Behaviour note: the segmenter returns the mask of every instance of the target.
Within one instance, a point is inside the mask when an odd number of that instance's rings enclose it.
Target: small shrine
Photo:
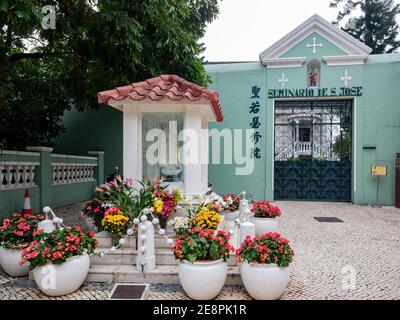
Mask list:
[[[208,123],[212,121],[223,122],[223,113],[219,100],[218,93],[199,86],[174,75],[161,75],[161,76],[110,90],[98,93],[98,103],[106,104],[123,112],[123,177],[141,181],[145,177],[164,177],[166,182],[172,187],[178,187],[187,195],[197,195],[206,193],[208,185]]]

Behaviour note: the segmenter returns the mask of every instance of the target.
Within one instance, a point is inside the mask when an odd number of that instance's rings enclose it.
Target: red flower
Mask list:
[[[54,259],[58,259],[62,258],[62,253],[61,253],[57,251],[53,253],[53,257]]]

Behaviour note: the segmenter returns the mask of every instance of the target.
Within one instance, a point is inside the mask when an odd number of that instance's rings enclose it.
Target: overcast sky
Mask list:
[[[220,1],[220,13],[218,19],[213,22],[208,26],[206,35],[203,41],[206,47],[205,56],[207,61],[257,61],[259,53],[271,45],[303,22],[311,16],[316,13],[320,15],[329,21],[333,21],[337,15],[337,9],[329,7],[330,0],[224,0]],[[399,4],[400,0],[396,0]]]

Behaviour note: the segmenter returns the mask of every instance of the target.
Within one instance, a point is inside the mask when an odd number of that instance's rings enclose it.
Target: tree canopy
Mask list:
[[[396,21],[396,17],[400,12],[400,4],[395,4],[393,0],[331,0],[331,7],[341,7],[338,13],[336,24],[348,17],[346,25],[342,29],[368,46],[373,49],[372,54],[392,53],[400,47],[400,42],[398,38],[399,27]],[[357,7],[361,9],[361,15],[357,17],[351,17]]]
[[[61,115],[73,106],[81,110],[97,106],[96,97],[97,92],[162,74],[176,74],[205,87],[211,81],[205,70],[200,56],[204,49],[199,40],[204,36],[207,23],[211,23],[218,16],[219,8],[217,0],[65,0],[0,0],[0,148],[17,149],[23,148],[28,144],[42,144],[51,145],[54,138],[58,136],[64,129],[60,123]]]

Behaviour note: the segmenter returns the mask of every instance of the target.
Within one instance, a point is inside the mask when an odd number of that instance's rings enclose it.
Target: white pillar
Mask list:
[[[137,270],[141,272],[148,272],[154,270],[156,265],[156,259],[154,251],[155,244],[154,237],[154,224],[150,221],[146,221],[139,224],[138,237],[137,260],[136,262]]]
[[[137,180],[142,180],[142,158],[141,141],[142,137],[141,128],[141,115],[138,108],[134,108],[124,105],[123,116],[123,174],[125,178],[129,178]]]
[[[195,195],[203,194],[207,191],[202,187],[202,174],[201,155],[202,149],[201,145],[203,141],[201,132],[202,126],[202,112],[193,106],[186,106],[185,118],[184,143],[184,157],[183,162],[185,166],[184,178],[185,192],[188,195]]]

